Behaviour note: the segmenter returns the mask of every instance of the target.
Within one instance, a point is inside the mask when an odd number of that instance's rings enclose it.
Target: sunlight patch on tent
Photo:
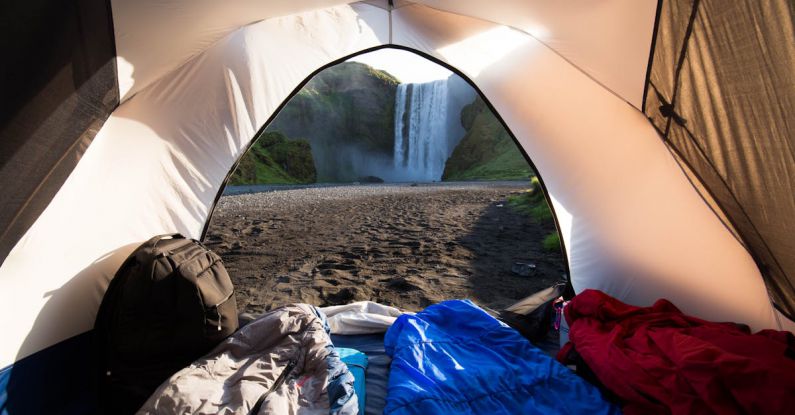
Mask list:
[[[117,72],[118,76],[119,92],[120,96],[125,97],[135,84],[135,81],[133,76],[134,72],[134,65],[123,57],[118,55],[116,58]]]
[[[457,63],[458,67],[471,76],[476,77],[486,68],[497,62],[514,50],[527,43],[530,38],[518,31],[505,26],[499,26],[450,45],[443,47],[437,50],[446,60]]]

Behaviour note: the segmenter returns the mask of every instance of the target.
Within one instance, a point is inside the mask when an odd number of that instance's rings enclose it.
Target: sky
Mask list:
[[[418,83],[447,78],[452,72],[443,67],[416,54],[402,50],[385,48],[353,57],[349,61],[361,62],[371,66],[377,69],[383,70],[398,78],[402,83]]]

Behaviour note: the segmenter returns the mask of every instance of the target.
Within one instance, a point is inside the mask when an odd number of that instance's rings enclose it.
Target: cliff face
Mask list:
[[[509,134],[478,95],[473,102],[463,108],[461,112],[461,122],[466,131],[465,135],[446,162],[442,180],[511,180],[526,179],[534,175],[531,168]]]
[[[394,144],[394,124],[395,96],[398,80],[387,73],[357,62],[346,62],[323,71],[311,80],[282,110],[266,130],[279,132],[290,138],[304,138],[310,143],[319,181],[351,181],[367,174],[369,164],[387,162],[391,160]]]
[[[316,181],[316,173],[313,159],[309,143],[305,140],[288,140],[282,133],[266,131],[256,140],[249,151],[242,159],[229,181],[229,185],[266,184],[297,184],[312,183]]]

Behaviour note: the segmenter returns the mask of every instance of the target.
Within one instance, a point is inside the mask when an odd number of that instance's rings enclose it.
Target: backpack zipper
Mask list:
[[[219,307],[222,305],[231,298],[234,294],[234,290],[231,290],[233,291],[229,294],[222,300],[218,303],[212,306],[211,308],[214,308],[218,319],[217,327],[217,331],[222,331],[222,316],[221,316]]]
[[[249,415],[254,415],[258,413],[264,401],[270,394],[281,386],[289,375],[297,365],[297,359],[291,359],[285,368],[279,376],[274,382],[272,386],[262,395],[260,397],[249,412]]]

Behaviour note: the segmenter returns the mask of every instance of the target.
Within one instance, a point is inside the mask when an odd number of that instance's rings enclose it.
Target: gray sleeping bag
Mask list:
[[[328,324],[322,312],[307,304],[293,304],[269,312],[250,323],[228,338],[207,355],[175,374],[157,389],[140,410],[139,414],[335,414],[358,414],[358,406],[353,387],[354,378],[340,358],[330,340]]]

